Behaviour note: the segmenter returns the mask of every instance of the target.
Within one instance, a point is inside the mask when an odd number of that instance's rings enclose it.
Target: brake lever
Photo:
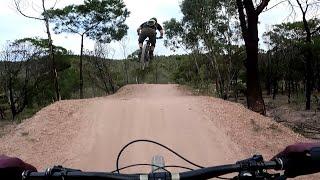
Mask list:
[[[272,174],[268,173],[264,168],[266,164],[265,163],[263,158],[262,155],[254,155],[253,157],[240,161],[239,161],[235,164],[239,164],[242,170],[238,173],[240,174],[232,179],[237,180],[249,180],[253,179],[270,180],[268,179],[275,180],[285,180],[286,176],[279,174],[281,173]],[[273,169],[277,170],[281,170],[283,167],[283,162],[279,159],[275,159],[277,166]]]

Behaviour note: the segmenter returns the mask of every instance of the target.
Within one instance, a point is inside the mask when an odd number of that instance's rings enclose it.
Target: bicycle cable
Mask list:
[[[162,169],[171,174],[172,173],[165,168],[167,167],[162,167],[157,165],[145,163],[141,163],[139,164],[135,164],[129,165],[113,171],[110,172],[113,173],[114,173],[118,171],[134,167],[141,166],[146,166],[155,167],[158,169],[156,170],[161,169]]]
[[[131,165],[121,168],[119,168],[119,160],[123,151],[131,145],[135,143],[141,142],[145,142],[158,145],[159,146],[166,149],[180,158],[192,165],[197,167],[201,169],[205,167],[203,166],[198,165],[187,159],[181,155],[170,148],[160,143],[150,140],[145,139],[141,139],[139,140],[135,140],[128,143],[122,148],[118,154],[116,162],[116,170],[112,171],[113,173],[115,172],[120,173],[120,169],[121,170],[136,166],[140,166],[145,165],[143,166],[149,165],[147,166],[157,167],[158,169],[162,169],[170,173],[171,175],[170,171],[169,171],[164,168],[169,167],[176,167],[190,170],[194,170],[191,168],[180,166],[167,166],[161,167],[151,164],[137,164]],[[214,178],[223,179],[231,179],[218,176]]]
[[[117,157],[116,166],[116,170],[119,174],[120,173],[119,168],[119,160],[122,153],[127,147],[135,143],[141,142],[145,142],[155,144],[164,148],[171,152],[177,156],[190,164],[191,164],[199,168],[205,168],[202,166],[198,165],[194,163],[189,160],[188,160],[181,155],[176,152],[168,147],[162,144],[151,140],[142,139],[140,140],[135,140],[130,142],[123,147],[120,151]]]

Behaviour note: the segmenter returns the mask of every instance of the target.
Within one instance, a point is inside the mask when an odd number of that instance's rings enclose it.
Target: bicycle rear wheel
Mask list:
[[[140,56],[141,69],[144,70],[146,66],[146,62],[148,61],[146,61],[148,57],[148,52],[149,54],[148,49],[148,48],[147,44],[144,44],[142,49],[141,58]]]

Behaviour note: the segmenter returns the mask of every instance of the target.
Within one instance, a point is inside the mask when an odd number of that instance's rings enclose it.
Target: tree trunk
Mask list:
[[[291,83],[292,85],[291,80],[289,80],[288,85],[288,101],[289,105],[291,102]]]
[[[94,84],[91,85],[92,93],[92,98],[96,97],[96,90]]]
[[[104,87],[101,88],[104,90],[104,91],[106,95],[110,94],[110,92],[108,88],[108,77],[104,74],[107,74],[104,72],[108,70],[105,64],[102,59],[98,57],[94,57],[94,58],[93,62],[95,67],[97,70],[97,75],[102,82],[104,86]]]
[[[53,43],[50,31],[49,20],[49,18],[46,11],[44,4],[44,0],[42,0],[42,4],[44,12],[44,19],[46,27],[46,30],[48,38],[49,54],[50,59],[52,63],[52,76],[55,92],[55,98],[53,98],[57,101],[60,101],[61,99],[60,90],[58,80],[58,75],[56,67],[56,64],[54,54]]]
[[[4,120],[5,117],[4,110],[1,106],[0,108],[0,120]]]
[[[107,81],[106,83],[104,79],[103,81],[105,89],[106,96],[107,95],[111,94],[110,93],[107,83]]]
[[[265,115],[265,106],[264,101],[262,97],[262,92],[259,78],[258,69],[258,29],[257,25],[258,21],[258,17],[256,15],[252,15],[248,17],[248,30],[247,37],[245,41],[246,50],[247,56],[246,62],[247,76],[246,74],[247,80],[247,102],[248,108],[252,110],[261,114]]]
[[[258,67],[257,63],[258,59],[258,41],[254,42],[247,41],[246,43],[247,59],[246,63],[247,75],[246,74],[247,80],[247,102],[248,108],[254,111],[264,115],[266,113],[264,101],[262,97],[262,92],[260,82],[258,75]],[[252,28],[255,29],[257,33],[257,28]],[[249,34],[251,34],[250,31]],[[252,36],[254,35],[249,35]]]
[[[247,81],[247,104],[249,109],[258,113],[265,115],[266,113],[264,101],[262,97],[262,91],[258,74],[258,40],[259,42],[258,35],[258,19],[259,13],[254,8],[253,2],[250,0],[244,0],[242,3],[242,0],[237,0],[237,5],[238,9],[241,28],[243,37],[245,42],[247,58],[246,63],[247,75],[246,73]],[[244,5],[246,10],[246,14],[245,16],[244,9]],[[247,14],[247,18],[245,17]]]
[[[82,34],[81,37],[81,45],[80,60],[79,66],[80,72],[80,99],[83,99],[84,98],[83,91],[83,46],[84,34]]]
[[[238,86],[238,75],[236,75],[235,80],[235,86],[236,84],[235,92],[236,90],[235,95],[235,102],[238,102],[239,93]]]
[[[307,43],[305,56],[306,68],[306,110],[310,110],[311,108],[311,101],[312,85],[313,73],[312,62],[313,56],[311,48],[312,44],[311,39],[311,34],[310,29],[308,25],[308,23],[304,13],[303,17],[304,27],[307,34],[306,39],[306,45]]]
[[[9,99],[10,107],[12,115],[12,121],[14,121],[17,113],[16,110],[14,96],[13,88],[13,84],[12,80],[13,81],[11,76],[10,74],[8,85],[9,95]]]
[[[298,96],[301,90],[301,88],[299,82],[295,82],[295,91],[297,96]]]
[[[155,84],[158,84],[158,62],[156,62],[155,65]]]
[[[196,66],[196,69],[197,69],[197,74],[199,74],[200,73],[200,69],[197,61],[197,55],[195,53],[192,53],[193,60]],[[198,52],[198,51],[197,51]],[[198,54],[198,53],[197,53]]]
[[[320,91],[320,61],[318,58],[316,68],[317,72],[316,70],[316,75],[315,79],[317,83],[316,84],[316,88],[319,93]]]
[[[308,42],[306,54],[306,86],[306,110],[310,110],[311,108],[311,102],[312,84],[313,71],[312,68],[312,53],[310,49],[311,41],[310,43]]]
[[[268,57],[267,66],[266,82],[266,85],[267,95],[271,95],[272,88],[271,86],[272,82],[272,78],[271,71],[272,73],[271,66],[270,60],[271,61],[270,57]]]
[[[115,93],[115,88],[113,80],[111,76],[109,75],[108,74],[109,78],[109,83],[111,87],[113,93]]]
[[[313,81],[312,83],[313,77],[313,71],[312,64],[313,56],[311,48],[312,44],[311,37],[311,31],[307,20],[306,17],[307,10],[309,5],[306,6],[304,10],[303,7],[299,0],[296,0],[299,6],[302,13],[302,14],[304,29],[306,33],[306,48],[304,56],[305,58],[305,68],[306,72],[305,76],[305,84],[306,106],[306,110],[310,110],[311,108],[311,95],[313,87]]]
[[[265,86],[266,84],[267,95],[271,95],[271,90],[272,92],[271,88],[272,80],[272,65],[271,67],[272,61],[271,63],[272,59],[269,51],[267,54],[267,60],[266,75]]]
[[[315,80],[316,84],[315,82],[315,87],[318,93],[319,91],[320,93],[320,64],[319,59],[316,65]]]
[[[129,60],[125,59],[127,60],[124,60],[125,69],[126,83],[127,84],[129,84],[129,79],[128,66],[128,62],[127,61]]]
[[[217,78],[215,81],[216,89],[216,91],[219,95],[220,90],[219,92],[219,84]]]
[[[110,92],[107,84],[108,82],[107,83],[108,79],[106,79],[106,78],[101,68],[102,67],[97,68],[99,69],[99,74],[101,78],[102,82],[103,81],[104,86],[104,90],[106,94],[106,95],[110,94]]]
[[[278,92],[278,81],[279,80],[275,79],[273,81],[273,99],[274,101]]]
[[[23,99],[21,104],[17,103],[17,114],[21,113],[24,110],[28,103],[28,90],[29,74],[29,69],[27,64],[25,68],[25,80],[23,88],[23,92],[19,98],[22,98]],[[27,63],[28,63],[27,61],[26,65]]]

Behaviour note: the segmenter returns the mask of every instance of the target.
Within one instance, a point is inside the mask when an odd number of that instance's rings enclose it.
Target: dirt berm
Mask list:
[[[268,160],[287,145],[297,142],[311,141],[304,138],[281,125],[274,122],[270,119],[250,111],[241,105],[210,97],[200,96],[195,96],[177,85],[130,85],[124,87],[112,96],[82,100],[71,100],[57,102],[43,109],[33,117],[24,121],[0,139],[0,154],[6,154],[12,156],[17,156],[34,165],[40,170],[59,164],[69,167],[93,171],[111,171],[115,169],[117,154],[124,145],[130,141],[138,139],[150,139],[168,146],[192,161],[203,166],[210,166],[233,163],[239,160],[247,158],[255,154],[261,154]],[[124,153],[120,160],[120,166],[138,163],[150,163],[152,155],[163,154],[167,165],[189,165],[166,151],[154,145],[143,143],[130,146]],[[131,169],[123,172],[149,172],[150,168],[139,167]],[[303,179],[320,179],[319,176],[308,176]],[[182,171],[175,169],[172,171]]]

